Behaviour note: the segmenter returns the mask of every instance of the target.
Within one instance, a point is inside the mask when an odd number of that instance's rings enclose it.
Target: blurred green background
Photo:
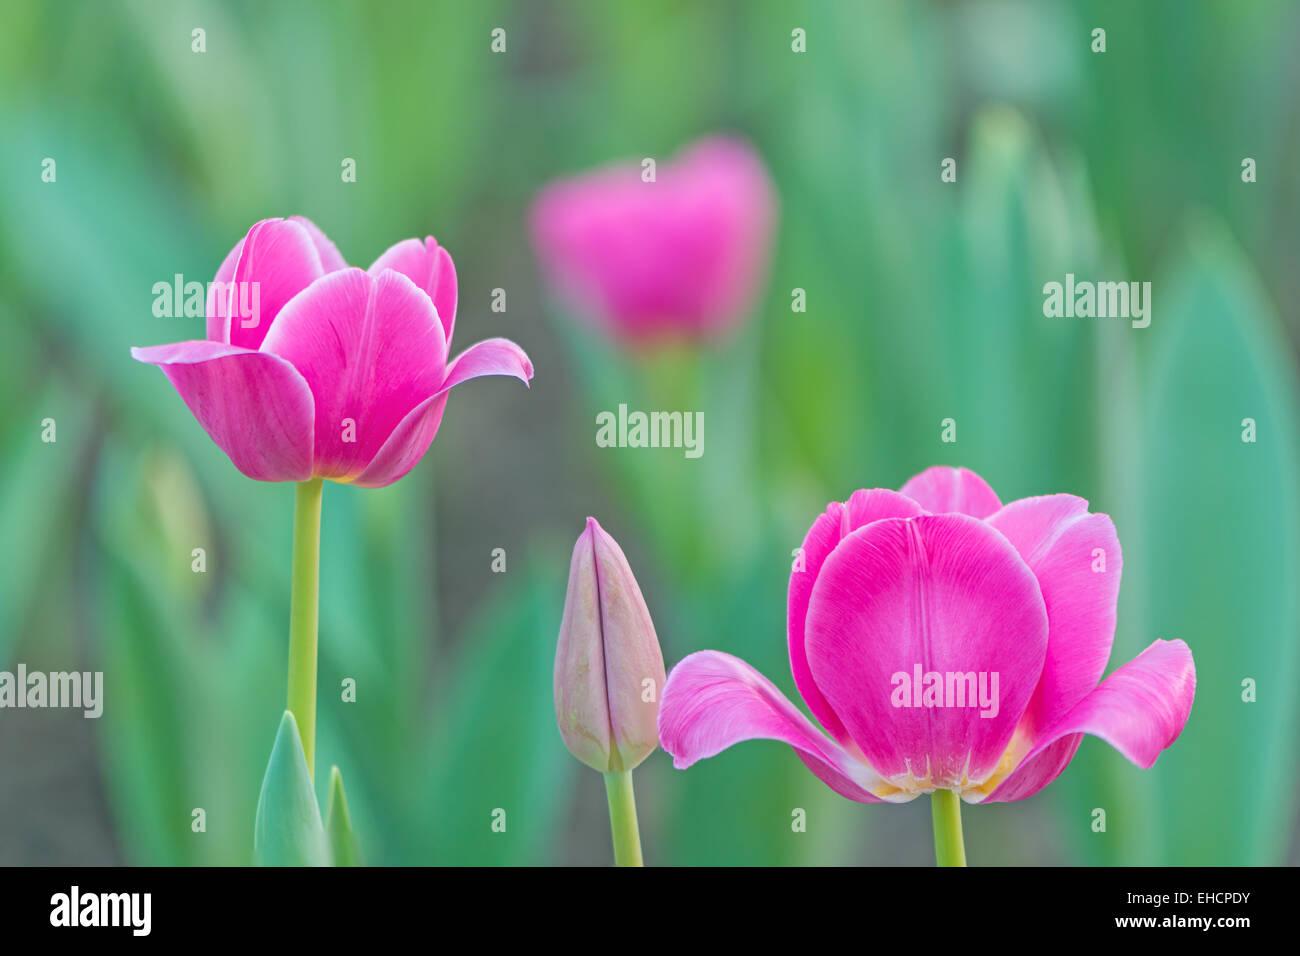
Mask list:
[[[1113,669],[1156,638],[1184,638],[1197,658],[1198,695],[1183,737],[1146,773],[1090,737],[1059,781],[1028,802],[965,809],[967,849],[973,863],[1296,863],[1300,435],[1295,362],[1300,341],[1299,6],[1293,3],[787,2],[6,2],[0,15],[0,456],[0,668],[103,670],[105,713],[0,710],[0,863],[247,863],[260,780],[283,706],[292,489],[245,480],[200,429],[161,374],[128,358],[128,348],[203,336],[203,319],[155,319],[152,286],[178,273],[203,282],[256,219],[300,213],[320,224],[350,262],[366,265],[395,240],[432,233],[453,252],[461,282],[456,348],[495,334],[519,341],[538,369],[531,392],[497,379],[458,389],[431,452],[407,479],[377,492],[327,484],[324,503],[318,788],[338,763],[368,863],[605,863],[611,858],[602,780],[567,754],[554,723],[550,674],[572,542],[591,513],[622,543],[645,591],[669,665],[706,646],[742,655],[793,696],[783,629],[790,554],[826,503],[944,462],[977,469],[1003,497],[1073,491],[1115,518],[1126,560]],[[529,200],[547,180],[617,158],[662,157],[715,129],[747,136],[768,162],[782,204],[773,268],[756,313],[735,338],[698,356],[624,354],[553,305],[537,274],[525,227]],[[862,807],[833,795],[778,743],[748,743],[682,773],[659,751],[635,775],[648,864],[932,863],[928,801]],[[596,448],[594,414],[619,406],[704,410],[707,453]],[[1065,277],[1153,282],[1153,323],[1042,317],[1042,285]],[[958,182],[939,182],[942,158],[958,160]],[[940,420],[957,419],[957,444],[940,442]],[[507,53],[489,52],[492,28],[507,29]],[[808,810],[807,833],[791,832],[792,808]],[[790,312],[793,288],[807,290],[807,313]],[[357,182],[340,182],[342,158],[356,159]],[[1257,161],[1258,183],[1242,183],[1242,158]],[[57,420],[57,443],[40,441],[43,418]],[[793,28],[807,30],[807,53],[791,52]],[[193,548],[207,550],[207,573],[191,572]],[[357,680],[356,703],[339,700],[344,677]],[[1089,51],[1096,26],[1107,29],[1106,53]],[[507,290],[507,312],[490,311],[492,289]],[[43,158],[57,160],[57,182],[41,182]],[[492,549],[506,549],[507,572],[491,572]],[[490,830],[494,809],[507,810],[507,833]],[[206,53],[191,52],[193,28],[206,30]],[[1258,441],[1242,442],[1242,419],[1256,420]],[[1258,682],[1258,700],[1242,702],[1242,679]],[[1107,810],[1106,833],[1091,830],[1095,807]]]

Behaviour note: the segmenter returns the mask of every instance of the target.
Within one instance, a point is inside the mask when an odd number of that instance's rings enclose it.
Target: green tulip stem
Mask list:
[[[309,774],[314,782],[314,773],[318,639],[319,551],[321,508],[323,479],[315,478],[296,484],[293,539],[287,705],[298,725]]]
[[[937,790],[932,793],[932,813],[936,859],[938,866],[966,867],[966,862],[960,813],[961,801],[956,792],[949,790]]]
[[[632,771],[613,771],[604,773],[609,809],[616,866],[642,866],[643,862],[632,778]]]

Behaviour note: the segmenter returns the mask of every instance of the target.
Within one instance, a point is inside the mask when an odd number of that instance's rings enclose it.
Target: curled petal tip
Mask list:
[[[433,303],[444,331],[445,339],[449,344],[453,336],[458,297],[455,267],[450,255],[431,235],[422,240],[413,238],[400,241],[389,248],[372,265],[369,271],[376,275],[384,269],[392,269],[407,276],[428,296]]]
[[[533,365],[524,351],[512,341],[502,338],[493,338],[481,341],[468,348],[449,363],[446,376],[440,391],[445,392],[454,386],[475,377],[491,375],[502,375],[518,378],[527,385],[533,374]]]
[[[768,680],[741,659],[715,650],[691,653],[675,666],[665,685],[658,720],[660,744],[672,756],[676,769],[685,769],[701,759],[709,758],[737,743],[755,739],[771,739],[791,745],[817,776],[842,795],[860,802],[875,802],[878,798],[868,789],[882,781],[870,767],[853,758],[838,744],[824,735]]]
[[[1036,793],[1062,773],[1077,746],[1078,734],[1089,734],[1107,742],[1134,765],[1146,770],[1155,764],[1160,754],[1177,740],[1187,722],[1195,697],[1195,665],[1188,646],[1181,640],[1156,640],[1136,657],[1118,668],[1041,736],[1033,748],[988,797],[993,801],[1019,800]]]

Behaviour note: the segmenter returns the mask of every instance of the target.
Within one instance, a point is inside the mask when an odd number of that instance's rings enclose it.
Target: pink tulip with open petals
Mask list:
[[[570,302],[606,326],[618,339],[636,344],[662,340],[714,338],[730,329],[749,309],[765,273],[775,215],[775,196],[762,162],[748,143],[725,137],[709,137],[690,146],[673,162],[659,164],[653,181],[644,181],[642,163],[619,164],[546,187],[539,195],[531,212],[534,246],[550,280]]]
[[[316,476],[367,487],[381,487],[402,478],[425,454],[440,424],[450,388],[482,375],[510,375],[528,383],[534,373],[530,360],[517,345],[500,337],[479,342],[452,359],[448,355],[457,302],[456,276],[450,255],[432,239],[402,241],[383,254],[368,271],[348,267],[333,244],[308,219],[266,219],[254,225],[221,264],[207,299],[207,339],[131,349],[136,360],[160,366],[208,434],[245,476],[264,481],[303,481]]]
[[[969,803],[1019,800],[1035,794],[1064,771],[1085,733],[1100,737],[1141,768],[1149,768],[1182,731],[1196,691],[1194,662],[1185,642],[1159,640],[1102,680],[1113,640],[1122,563],[1119,541],[1109,516],[1089,513],[1086,500],[1063,493],[1002,503],[981,477],[964,469],[935,467],[913,478],[900,491],[860,490],[843,503],[833,501],[808,532],[789,585],[788,636],[794,683],[824,734],[768,680],[735,656],[710,650],[689,655],[673,669],[664,688],[659,716],[660,742],[680,769],[744,740],[760,738],[787,742],[812,771],[838,793],[860,802],[906,802],[924,793],[952,791]]]
[[[427,451],[440,425],[450,389],[468,379],[486,375],[511,375],[528,384],[534,368],[520,347],[500,337],[479,342],[454,358],[448,357],[457,303],[457,283],[452,259],[432,238],[404,240],[388,249],[368,270],[350,268],[323,232],[305,218],[258,221],[227,255],[208,290],[206,339],[130,350],[136,360],[159,366],[206,432],[244,475],[261,481],[295,481],[286,710],[266,779],[271,779],[282,740],[296,735],[308,780],[314,777],[322,487],[325,479],[367,487],[385,487],[407,474]],[[258,845],[260,834],[298,826],[284,819],[298,812],[270,798],[265,779],[256,817],[258,858],[274,862]],[[285,858],[299,862],[315,856],[290,854]]]

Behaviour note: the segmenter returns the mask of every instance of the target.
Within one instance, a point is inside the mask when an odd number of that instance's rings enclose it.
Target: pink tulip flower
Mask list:
[[[348,267],[334,246],[309,220],[295,217],[258,221],[225,259],[208,294],[207,338],[131,350],[136,360],[160,366],[207,433],[245,476],[264,481],[303,481],[316,476],[372,488],[387,485],[404,476],[422,457],[438,431],[450,388],[473,377],[511,374],[527,384],[534,370],[523,350],[501,337],[482,341],[448,360],[457,302],[456,274],[450,255],[431,238],[406,240],[391,247],[367,271]]]
[[[576,307],[607,326],[618,339],[631,343],[671,339],[697,340],[717,337],[731,328],[749,310],[766,269],[775,214],[774,193],[762,162],[750,146],[735,139],[713,137],[695,143],[673,162],[659,165],[654,182],[643,182],[641,163],[616,165],[546,187],[536,200],[532,212],[532,230],[537,254],[554,285]]]
[[[1089,513],[1087,501],[1066,493],[1021,499],[1004,506],[982,478],[967,470],[936,466],[913,478],[900,491],[859,490],[845,503],[833,502],[811,527],[790,580],[788,603],[789,651],[795,686],[826,732],[822,733],[771,682],[735,656],[708,650],[692,654],[674,668],[663,691],[659,720],[660,741],[680,769],[744,740],[762,738],[786,742],[818,777],[841,795],[862,802],[903,802],[936,790],[953,790],[969,803],[1019,800],[1035,794],[1065,770],[1085,732],[1099,737],[1144,769],[1180,735],[1196,691],[1194,662],[1185,642],[1159,640],[1101,681],[1111,651],[1122,565],[1120,545],[1109,516]]]

